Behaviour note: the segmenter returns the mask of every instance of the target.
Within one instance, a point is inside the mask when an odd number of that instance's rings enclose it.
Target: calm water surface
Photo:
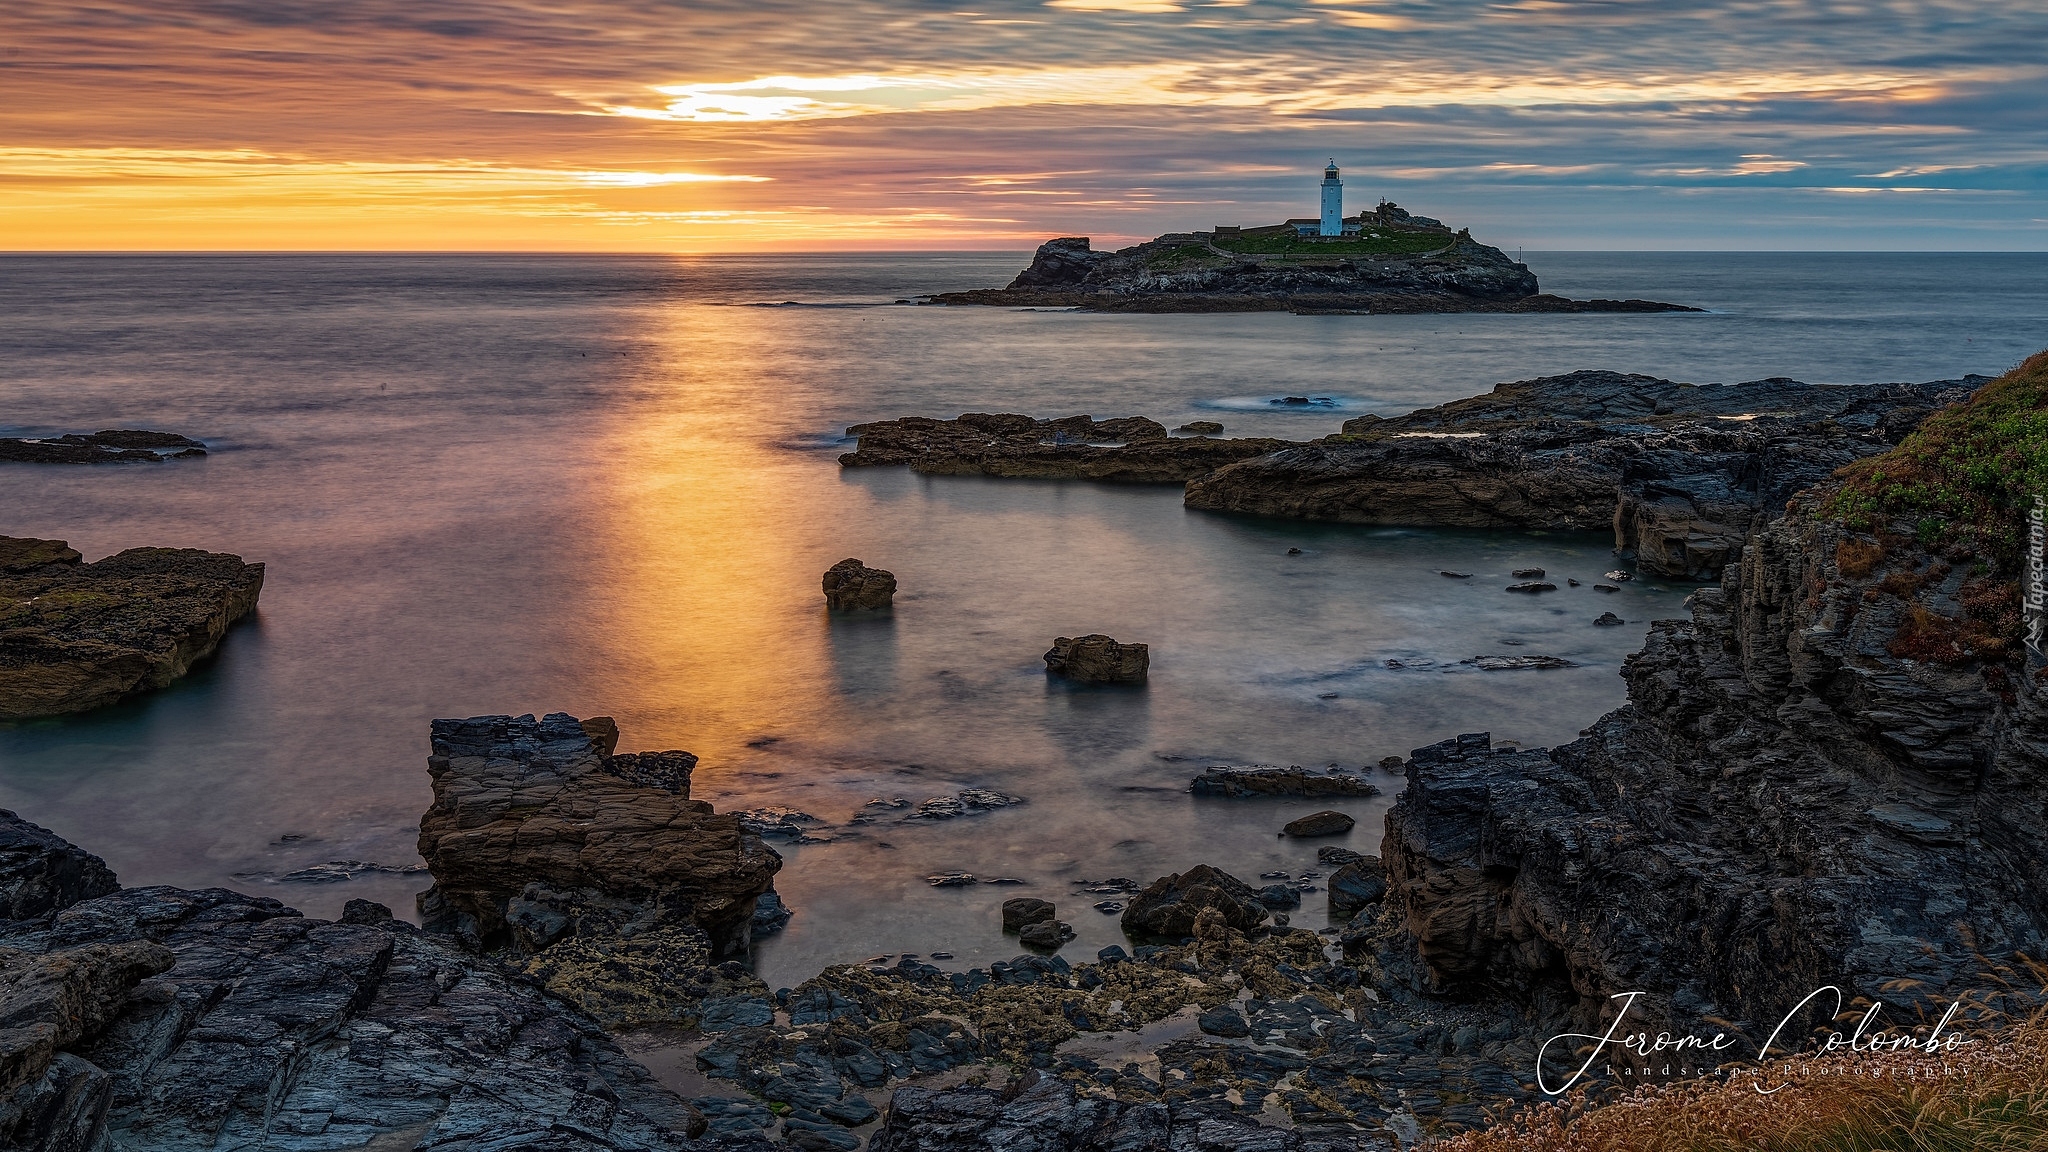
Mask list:
[[[2048,256],[1532,255],[1547,291],[1695,302],[1712,314],[1660,316],[1134,316],[890,306],[906,294],[1003,283],[1019,254],[770,258],[262,257],[0,257],[0,435],[148,426],[201,437],[213,455],[149,468],[0,467],[0,533],[65,538],[91,558],[143,544],[227,550],[269,564],[261,609],[201,671],[167,691],[83,717],[0,727],[0,802],[104,855],[127,882],[238,886],[325,916],[363,895],[408,912],[420,878],[386,873],[318,886],[266,878],[328,860],[412,866],[431,717],[555,710],[618,717],[626,749],[688,748],[702,756],[696,792],[724,808],[786,803],[838,825],[871,798],[927,799],[973,785],[1025,796],[1025,805],[944,825],[870,825],[860,837],[790,849],[778,886],[798,915],[756,958],[770,984],[791,984],[828,962],[945,948],[965,964],[1013,955],[992,910],[1019,892],[1058,899],[1084,954],[1121,936],[1071,891],[1079,879],[1153,876],[1208,860],[1242,875],[1312,868],[1315,844],[1276,839],[1278,825],[1323,803],[1198,801],[1182,789],[1208,762],[1357,766],[1466,730],[1537,746],[1567,740],[1624,695],[1616,671],[1651,619],[1678,615],[1686,588],[1641,580],[1608,597],[1580,587],[1537,599],[1502,594],[1509,568],[1536,565],[1588,581],[1613,564],[1605,538],[1419,532],[1250,520],[1184,511],[1177,489],[918,477],[904,470],[839,470],[843,426],[862,420],[978,410],[1222,420],[1233,434],[1321,436],[1354,411],[1396,413],[1539,374],[1600,367],[1710,383],[1783,375],[1824,382],[1911,380],[2000,371],[2048,342]],[[1080,691],[1046,680],[1039,657],[1053,636],[1099,631],[1153,645],[1150,688]],[[894,570],[903,591],[886,619],[828,620],[818,575],[846,555]],[[1567,657],[1570,671],[1481,673],[1458,661],[1512,652]],[[1361,819],[1347,846],[1375,851],[1385,800],[1338,805]],[[932,890],[922,877],[952,868],[1027,884]],[[1267,398],[1304,392],[1339,399],[1340,412],[1271,412]],[[1295,923],[1321,925],[1315,896]],[[1609,608],[1630,627],[1591,626]]]

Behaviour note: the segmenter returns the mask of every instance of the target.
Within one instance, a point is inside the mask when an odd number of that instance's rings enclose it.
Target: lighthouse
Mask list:
[[[1342,214],[1342,184],[1339,178],[1339,169],[1332,157],[1324,172],[1321,188],[1319,234],[1324,237],[1340,237],[1344,233]]]

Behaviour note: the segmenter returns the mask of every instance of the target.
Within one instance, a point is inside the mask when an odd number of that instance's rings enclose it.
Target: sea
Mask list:
[[[103,856],[127,884],[235,887],[329,918],[356,897],[414,916],[432,718],[556,712],[617,718],[623,750],[689,749],[701,758],[693,793],[725,810],[781,806],[812,816],[810,843],[779,842],[788,928],[756,943],[754,965],[771,987],[793,985],[827,964],[914,953],[959,968],[1017,954],[996,909],[1018,894],[1052,899],[1078,934],[1074,956],[1125,941],[1100,889],[1211,863],[1250,881],[1308,888],[1294,924],[1324,927],[1322,845],[1375,853],[1399,778],[1380,762],[1463,732],[1534,748],[1566,742],[1625,698],[1620,669],[1655,620],[1681,617],[1691,585],[1641,577],[1604,596],[1590,586],[1618,563],[1605,534],[1428,531],[1245,518],[1184,509],[1177,487],[917,476],[905,469],[841,469],[850,424],[974,411],[1220,421],[1230,434],[1310,439],[1361,413],[1396,414],[1544,374],[1607,368],[1706,384],[1783,376],[1835,384],[1996,375],[2048,343],[2048,254],[1529,253],[1546,292],[1692,303],[1702,314],[1433,316],[1124,315],[903,304],[917,294],[1004,284],[1028,253],[761,256],[301,255],[0,256],[0,436],[147,427],[203,439],[206,458],[99,468],[0,464],[0,534],[65,539],[91,559],[141,545],[228,551],[268,566],[260,609],[197,671],[168,689],[84,715],[0,726],[0,803]],[[1211,765],[1337,767],[1383,789],[1373,798],[1232,800],[1190,794],[1190,778]],[[1150,685],[1085,689],[1047,678],[1041,657],[1055,637],[1093,633],[1151,645]],[[848,556],[897,574],[894,611],[866,618],[827,616],[820,574]],[[947,819],[904,820],[929,799],[992,789],[1022,802]],[[1353,832],[1322,841],[1280,837],[1284,822],[1326,807],[1355,816]],[[1502,591],[1523,566],[1583,582],[1537,598]],[[1478,656],[1555,655],[1568,669],[1480,671]]]

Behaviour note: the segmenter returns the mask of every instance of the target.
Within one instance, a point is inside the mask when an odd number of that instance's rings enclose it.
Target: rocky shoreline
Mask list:
[[[2020,647],[2016,545],[1998,505],[2010,473],[1967,471],[1987,502],[1967,510],[1952,490],[1939,519],[1854,468],[1752,524],[1682,620],[1660,621],[1625,669],[1629,701],[1559,749],[1520,749],[1475,732],[1414,750],[1377,859],[1324,847],[1333,930],[1290,928],[1299,879],[1261,888],[1202,862],[1146,883],[1112,881],[1130,942],[1073,962],[1052,904],[1020,900],[1005,920],[1037,948],[989,967],[952,972],[911,954],[831,967],[794,988],[769,990],[742,962],[756,923],[785,914],[771,887],[782,862],[760,830],[807,827],[798,814],[720,813],[689,794],[696,758],[683,751],[620,753],[615,723],[562,715],[435,720],[420,848],[433,876],[418,930],[359,900],[333,923],[225,889],[123,888],[101,860],[9,812],[0,820],[0,1144],[50,1149],[357,1148],[594,1150],[791,1148],[934,1152],[1016,1146],[1071,1152],[1388,1151],[1487,1123],[1544,1094],[1536,1073],[1544,1039],[1570,1029],[1597,1036],[1623,993],[1643,1027],[1734,1032],[1750,1057],[1773,1024],[1817,987],[1837,987],[1848,1004],[1934,1008],[1982,990],[2025,991],[2026,962],[2048,948],[2048,677]],[[2014,384],[2048,380],[2045,356],[2026,377],[1991,382],[1962,406],[1926,416],[1953,389],[1914,385],[1873,409],[1871,391],[1774,392],[1832,406],[1800,426],[1825,441],[1798,465],[1767,463],[1759,491],[1908,420],[1925,423],[1873,467],[1934,482],[1959,443],[1994,452]],[[1308,789],[1335,778],[1214,770],[1217,790]],[[1448,420],[1528,432],[1515,404],[1469,402]],[[1593,413],[1585,423],[1691,421],[1727,397],[1707,392],[1689,411]],[[1314,837],[1349,818],[1320,812],[1288,830]],[[79,560],[37,541],[34,570]],[[1646,389],[1624,377],[1610,402],[1635,404]]]
[[[91,434],[72,434],[41,438],[0,438],[0,462],[79,464],[127,463],[151,463],[177,458],[203,457],[207,454],[204,442],[176,434],[143,430],[104,430]]]
[[[264,565],[244,563],[240,557],[191,549],[137,548],[88,564],[63,541],[0,537],[0,721],[75,713],[101,707],[140,692],[163,688],[215,652],[229,628],[255,610],[264,579]]]

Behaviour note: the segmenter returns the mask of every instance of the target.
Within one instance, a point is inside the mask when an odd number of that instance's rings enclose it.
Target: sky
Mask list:
[[[1323,162],[1343,166],[1348,212],[1386,200],[1528,249],[2048,250],[2048,2],[2036,0],[1020,0],[963,4],[865,0],[7,0],[0,8],[0,250],[268,249],[712,252],[1027,248],[1052,235],[1090,235],[1101,248],[1169,232],[1312,215]]]

